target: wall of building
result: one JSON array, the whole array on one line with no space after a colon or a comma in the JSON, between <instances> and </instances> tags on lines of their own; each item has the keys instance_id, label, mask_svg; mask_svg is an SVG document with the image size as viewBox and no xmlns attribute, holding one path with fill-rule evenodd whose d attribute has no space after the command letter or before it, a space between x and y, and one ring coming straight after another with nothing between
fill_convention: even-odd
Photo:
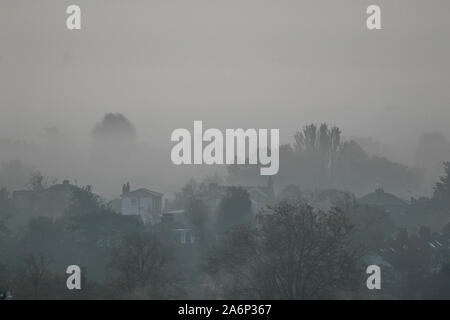
<instances>
[{"instance_id":1,"label":"wall of building","mask_svg":"<svg viewBox=\"0 0 450 320\"><path fill-rule=\"evenodd\" d=\"M145 215L152 211L153 207L153 199L151 198L145 198L131 197L125 196L123 197L122 198L122 214L127 215Z\"/></svg>"}]
</instances>

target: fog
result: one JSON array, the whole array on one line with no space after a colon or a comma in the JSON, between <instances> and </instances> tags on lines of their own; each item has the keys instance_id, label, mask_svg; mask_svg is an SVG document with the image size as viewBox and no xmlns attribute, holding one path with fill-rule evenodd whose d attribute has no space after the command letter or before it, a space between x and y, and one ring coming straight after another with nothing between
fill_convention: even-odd
<instances>
[{"instance_id":1,"label":"fog","mask_svg":"<svg viewBox=\"0 0 450 320\"><path fill-rule=\"evenodd\" d=\"M301 0L58 0L0 0L0 299L265 299L450 299L450 40L449 0ZM191 151L195 162L213 158L211 150L204 156L205 137L194 130L194 121L201 121L203 129L216 128L215 140L234 141L225 129L252 128L248 151L226 145L224 155L214 149L229 165L174 165L170 152L176 143ZM66 28L67 6L75 4L81 8L81 31ZM369 30L366 25L368 5L380 5L382 30ZM261 175L262 166L280 168L275 175ZM179 128L186 140L171 142L172 133ZM260 164L229 163L246 157L256 162L256 153ZM279 150L271 146L277 131L281 134ZM67 267L73 268L77 287L72 286ZM270 163L260 160L270 154ZM267 128L272 137L262 136Z\"/></svg>"},{"instance_id":2,"label":"fog","mask_svg":"<svg viewBox=\"0 0 450 320\"><path fill-rule=\"evenodd\" d=\"M82 11L82 31L70 31L65 28L66 8L72 1L38 1L2 0L0 9L0 161L18 160L48 176L93 185L96 191L110 198L119 194L122 183L131 180L133 184L168 193L175 191L191 177L224 172L222 167L197 168L173 166L170 161L170 133L177 128L192 128L193 120L201 120L210 128L280 128L281 143L292 143L294 133L306 124L326 122L340 127L344 136L371 143L360 143L367 152L414 167L443 162L441 152L425 163L416 155L420 137L426 132L440 132L444 140L450 138L449 115L450 92L447 87L450 80L449 1L434 0L431 5L425 1L376 1L382 8L382 30L370 33L365 26L365 8L374 1L223 1L214 0L128 1L126 6L120 1L76 1ZM137 131L129 149L106 156L94 139L93 129L107 113L122 113Z\"/></svg>"}]
</instances>

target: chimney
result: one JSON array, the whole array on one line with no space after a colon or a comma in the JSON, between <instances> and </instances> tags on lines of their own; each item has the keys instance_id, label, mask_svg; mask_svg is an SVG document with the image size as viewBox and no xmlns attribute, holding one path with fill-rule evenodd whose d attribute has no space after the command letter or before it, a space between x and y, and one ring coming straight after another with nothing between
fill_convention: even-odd
<instances>
[{"instance_id":1,"label":"chimney","mask_svg":"<svg viewBox=\"0 0 450 320\"><path fill-rule=\"evenodd\" d=\"M123 196L129 193L130 191L130 183L128 182L122 186L122 196Z\"/></svg>"}]
</instances>

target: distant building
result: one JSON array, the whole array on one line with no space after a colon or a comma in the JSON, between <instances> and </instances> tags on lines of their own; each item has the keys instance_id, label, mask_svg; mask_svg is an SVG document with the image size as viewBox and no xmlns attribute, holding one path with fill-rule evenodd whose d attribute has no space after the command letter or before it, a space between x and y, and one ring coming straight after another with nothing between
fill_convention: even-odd
<instances>
[{"instance_id":1,"label":"distant building","mask_svg":"<svg viewBox=\"0 0 450 320\"><path fill-rule=\"evenodd\" d=\"M396 214L402 215L405 213L406 207L408 203L404 200L390 193L385 192L383 189L379 188L373 192L362 197L357 200L357 203L375 206L382 207L388 212L395 215Z\"/></svg>"},{"instance_id":2,"label":"distant building","mask_svg":"<svg viewBox=\"0 0 450 320\"><path fill-rule=\"evenodd\" d=\"M14 208L22 212L24 211L33 210L35 206L34 204L36 199L36 194L34 191L28 190L16 190L18 191L13 191L12 196L12 201Z\"/></svg>"},{"instance_id":3,"label":"distant building","mask_svg":"<svg viewBox=\"0 0 450 320\"><path fill-rule=\"evenodd\" d=\"M271 176L270 178L269 176L267 186L238 186L244 189L248 192L252 207L252 211L255 213L267 210L267 206L271 204L274 201L275 197L273 185ZM220 185L215 183L211 183L206 190L196 195L196 198L200 199L206 204L210 211L215 212L218 208L221 202L227 191L228 186Z\"/></svg>"},{"instance_id":4,"label":"distant building","mask_svg":"<svg viewBox=\"0 0 450 320\"><path fill-rule=\"evenodd\" d=\"M275 200L275 196L272 178L273 177L269 176L267 186L245 186L243 187L249 194L252 205L252 210L256 213L260 212L264 212L267 210L267 206L271 204Z\"/></svg>"},{"instance_id":5,"label":"distant building","mask_svg":"<svg viewBox=\"0 0 450 320\"><path fill-rule=\"evenodd\" d=\"M53 185L41 191L25 190L17 190L12 193L12 201L14 209L19 213L26 214L34 214L45 215L55 217L63 215L70 203L74 191L77 187L71 184L68 180L64 180L63 183Z\"/></svg>"},{"instance_id":6,"label":"distant building","mask_svg":"<svg viewBox=\"0 0 450 320\"><path fill-rule=\"evenodd\" d=\"M191 224L187 218L185 210L181 209L182 210L176 210L165 212L162 216L161 222L161 226L170 232L170 235L177 245L188 246L192 245L197 242L197 238L193 231Z\"/></svg>"},{"instance_id":7,"label":"distant building","mask_svg":"<svg viewBox=\"0 0 450 320\"><path fill-rule=\"evenodd\" d=\"M396 225L401 225L403 226L408 224L408 219L406 214L408 203L404 200L390 193L385 192L383 189L379 188L373 192L366 195L358 199L357 198L357 203L362 205L375 206L381 208L388 213L392 221Z\"/></svg>"},{"instance_id":8,"label":"distant building","mask_svg":"<svg viewBox=\"0 0 450 320\"><path fill-rule=\"evenodd\" d=\"M162 212L162 202L163 194L161 193L142 188L132 191L131 192L129 182L128 184L123 185L121 199L121 214L126 215L136 215L140 216L145 223L155 224L160 221Z\"/></svg>"}]
</instances>

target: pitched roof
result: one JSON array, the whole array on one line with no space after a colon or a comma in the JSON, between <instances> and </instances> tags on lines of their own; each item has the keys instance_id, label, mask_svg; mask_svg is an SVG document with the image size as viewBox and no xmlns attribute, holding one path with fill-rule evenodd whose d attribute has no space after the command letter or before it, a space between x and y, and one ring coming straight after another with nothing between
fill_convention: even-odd
<instances>
[{"instance_id":1,"label":"pitched roof","mask_svg":"<svg viewBox=\"0 0 450 320\"><path fill-rule=\"evenodd\" d=\"M43 192L48 193L70 193L74 191L74 190L78 188L77 186L67 183L63 183L61 184L56 184L44 190Z\"/></svg>"},{"instance_id":2,"label":"pitched roof","mask_svg":"<svg viewBox=\"0 0 450 320\"><path fill-rule=\"evenodd\" d=\"M257 193L263 197L266 198L270 198L270 192L269 188L265 187L243 187L248 191L246 192L253 193Z\"/></svg>"},{"instance_id":3,"label":"pitched roof","mask_svg":"<svg viewBox=\"0 0 450 320\"><path fill-rule=\"evenodd\" d=\"M158 192L152 191L148 189L144 188L142 188L126 193L124 196L144 197L162 197L163 195L163 194Z\"/></svg>"},{"instance_id":4,"label":"pitched roof","mask_svg":"<svg viewBox=\"0 0 450 320\"><path fill-rule=\"evenodd\" d=\"M358 199L357 202L362 203L360 204L379 205L406 205L407 203L406 201L390 193L386 193L383 189L377 189L376 191L368 194Z\"/></svg>"},{"instance_id":5,"label":"pitched roof","mask_svg":"<svg viewBox=\"0 0 450 320\"><path fill-rule=\"evenodd\" d=\"M23 195L34 194L35 192L36 191L28 190L16 190L12 192L13 196L16 195Z\"/></svg>"}]
</instances>

